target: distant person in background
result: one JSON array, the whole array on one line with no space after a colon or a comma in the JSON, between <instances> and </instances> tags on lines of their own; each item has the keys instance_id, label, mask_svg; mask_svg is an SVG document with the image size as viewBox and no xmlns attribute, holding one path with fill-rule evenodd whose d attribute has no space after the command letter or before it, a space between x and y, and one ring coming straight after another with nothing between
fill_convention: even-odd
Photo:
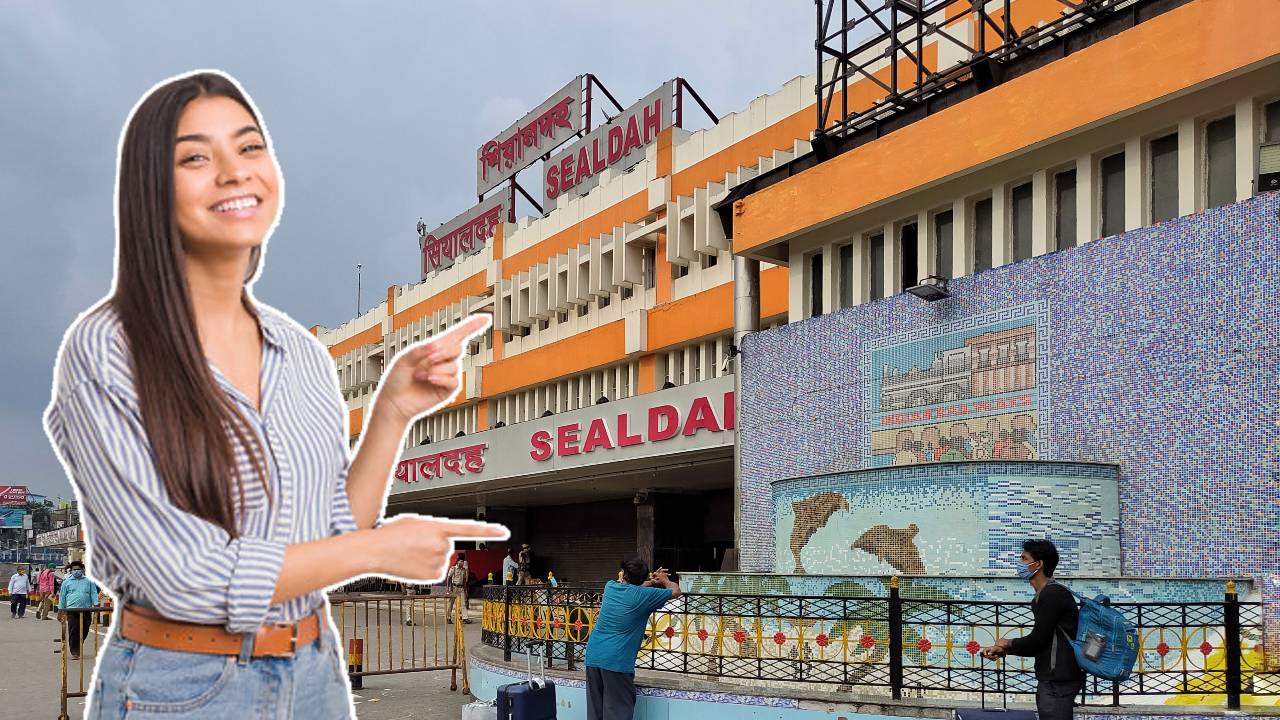
<instances>
[{"instance_id":1,"label":"distant person in background","mask_svg":"<svg viewBox=\"0 0 1280 720\"><path fill-rule=\"evenodd\" d=\"M448 608L448 622L452 623L456 604L460 598L464 609L469 609L468 585L470 581L470 575L469 564L466 558L465 552L459 552L456 560L447 572L446 576L450 592L450 598ZM471 619L463 617L463 623L470 623Z\"/></svg>"},{"instance_id":2,"label":"distant person in background","mask_svg":"<svg viewBox=\"0 0 1280 720\"><path fill-rule=\"evenodd\" d=\"M504 558L502 567L503 585L514 584L518 567L518 563L515 558L516 550L512 547Z\"/></svg>"},{"instance_id":3,"label":"distant person in background","mask_svg":"<svg viewBox=\"0 0 1280 720\"><path fill-rule=\"evenodd\" d=\"M517 585L525 585L530 584L532 577L530 570L532 561L532 553L528 543L523 544L517 557L518 561L517 570Z\"/></svg>"},{"instance_id":4,"label":"distant person in background","mask_svg":"<svg viewBox=\"0 0 1280 720\"><path fill-rule=\"evenodd\" d=\"M669 578L667 570L659 567L650 578L647 566L639 557L622 561L619 581L611 581L606 584L596 624L590 635L585 652L587 695L587 720L632 720L636 700L634 680L636 659L650 615L671 600L682 595L680 585Z\"/></svg>"},{"instance_id":5,"label":"distant person in background","mask_svg":"<svg viewBox=\"0 0 1280 720\"><path fill-rule=\"evenodd\" d=\"M11 604L11 619L24 618L28 600L28 596L31 590L30 580L25 567L18 566L16 573L9 579L8 588Z\"/></svg>"},{"instance_id":6,"label":"distant person in background","mask_svg":"<svg viewBox=\"0 0 1280 720\"><path fill-rule=\"evenodd\" d=\"M36 589L42 595L36 614L37 619L49 620L51 612L56 605L55 594L57 590L58 580L54 572L55 564L51 563L41 570L36 579Z\"/></svg>"},{"instance_id":7,"label":"distant person in background","mask_svg":"<svg viewBox=\"0 0 1280 720\"><path fill-rule=\"evenodd\" d=\"M69 564L71 571L67 579L63 581L58 598L59 619L67 621L68 633L68 642L71 659L79 659L83 641L89 633L92 623L92 612L67 612L71 610L81 610L94 607L99 597L99 590L95 583L84 577L84 563L76 559Z\"/></svg>"}]
</instances>

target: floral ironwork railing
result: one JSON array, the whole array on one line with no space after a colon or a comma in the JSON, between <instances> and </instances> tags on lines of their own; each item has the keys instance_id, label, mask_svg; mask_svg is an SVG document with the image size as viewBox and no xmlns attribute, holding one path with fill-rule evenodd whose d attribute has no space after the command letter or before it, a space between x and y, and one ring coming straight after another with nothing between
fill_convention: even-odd
<instances>
[{"instance_id":1,"label":"floral ironwork railing","mask_svg":"<svg viewBox=\"0 0 1280 720\"><path fill-rule=\"evenodd\" d=\"M887 597L821 597L685 594L652 615L637 661L637 669L693 674L729 681L767 681L777 686L824 684L890 695L956 699L983 692L1034 693L1036 684L1032 658L1010 657L1001 661L984 661L979 650L1000 638L1028 633L1034 620L1028 603L901 598L895 580ZM1222 602L1113 604L1137 626L1142 650L1132 676L1120 684L1090 678L1085 700L1119 705L1139 696L1189 696L1180 700L1238 708L1244 695L1275 695L1275 678L1264 673L1260 603L1240 602L1231 585ZM532 651L573 670L581 665L587 640L598 616L601 589L535 586L486 586L481 638L485 644L502 649L506 658Z\"/></svg>"}]
</instances>

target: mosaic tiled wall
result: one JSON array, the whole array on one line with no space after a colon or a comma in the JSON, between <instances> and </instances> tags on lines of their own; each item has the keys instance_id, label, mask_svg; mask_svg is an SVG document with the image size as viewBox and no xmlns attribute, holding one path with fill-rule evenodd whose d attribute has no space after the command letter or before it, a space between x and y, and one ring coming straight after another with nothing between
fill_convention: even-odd
<instances>
[{"instance_id":1,"label":"mosaic tiled wall","mask_svg":"<svg viewBox=\"0 0 1280 720\"><path fill-rule=\"evenodd\" d=\"M775 569L785 573L934 575L1011 574L1025 538L1034 536L1051 538L1062 552L1061 573L1115 574L1120 564L1116 466L1041 462L970 461L883 468L774 482Z\"/></svg>"},{"instance_id":2,"label":"mosaic tiled wall","mask_svg":"<svg viewBox=\"0 0 1280 720\"><path fill-rule=\"evenodd\" d=\"M805 575L686 573L682 577L682 586L690 593L795 597L888 597L889 577L880 575ZM1204 602L1223 602L1226 586L1222 579L1178 579L1066 576L1061 579L1070 589L1090 597L1105 595L1117 603ZM955 599L1008 602L1025 602L1030 592L1027 583L1014 577L901 577L900 591L902 598L940 600ZM1254 582L1243 580L1237 583L1238 598L1246 602L1258 602L1261 588Z\"/></svg>"},{"instance_id":3,"label":"mosaic tiled wall","mask_svg":"<svg viewBox=\"0 0 1280 720\"><path fill-rule=\"evenodd\" d=\"M938 337L949 328L1035 305L1036 400L1044 399L1035 439L1040 459L1118 464L1122 574L1189 576L1236 574L1259 578L1280 571L1280 478L1277 474L1277 370L1280 366L1280 272L1279 194L1272 194L954 280L950 299L930 304L904 294L749 336L743 344L743 402L739 423L743 452L742 514L745 533L740 560L745 571L773 571L775 563L772 481L872 467L868 377L873 352L901 343L894 339ZM1280 599L1274 591L1265 595L1274 613Z\"/></svg>"}]
</instances>

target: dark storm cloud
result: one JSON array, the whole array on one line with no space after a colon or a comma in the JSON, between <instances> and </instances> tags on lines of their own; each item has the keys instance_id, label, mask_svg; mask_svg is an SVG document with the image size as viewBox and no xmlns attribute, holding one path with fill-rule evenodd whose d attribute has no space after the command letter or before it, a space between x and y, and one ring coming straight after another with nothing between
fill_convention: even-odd
<instances>
[{"instance_id":1,"label":"dark storm cloud","mask_svg":"<svg viewBox=\"0 0 1280 720\"><path fill-rule=\"evenodd\" d=\"M88 3L0 0L0 255L5 279L0 288L8 346L3 356L6 385L0 411L1 484L29 484L35 492L69 495L69 486L44 437L39 418L48 400L53 357L66 327L110 288L114 245L111 201L119 130L132 106L151 85L174 74L205 67L224 69L242 82L264 115L287 181L286 208L271 243L256 295L307 325L338 326L355 314L355 263L364 263L364 308L381 300L388 285L416 280L416 218L436 224L474 203L474 149L578 73L596 72L624 106L673 76L684 75L721 114L736 110L812 67L812 4L798 0L725 0L717 2L549 2L525 11L520 3L168 3Z\"/></svg>"}]
</instances>

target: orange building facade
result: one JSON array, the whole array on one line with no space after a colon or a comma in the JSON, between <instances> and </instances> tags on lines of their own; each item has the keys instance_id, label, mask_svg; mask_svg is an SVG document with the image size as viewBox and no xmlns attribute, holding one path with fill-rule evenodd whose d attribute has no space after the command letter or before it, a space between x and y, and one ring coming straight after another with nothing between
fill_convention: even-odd
<instances>
[{"instance_id":1,"label":"orange building facade","mask_svg":"<svg viewBox=\"0 0 1280 720\"><path fill-rule=\"evenodd\" d=\"M742 499L735 497L734 267L743 258L759 261L756 330L796 322L901 293L927 276L961 277L1251 197L1257 192L1260 152L1280 138L1280 47L1257 28L1280 27L1280 5L1266 0L1144 3L1129 27L1077 46L1014 77L954 101L828 158L813 160L817 76L802 76L697 132L671 126L656 133L635 162L602 169L588 191L561 195L546 215L499 223L476 251L414 282L392 286L381 304L338 328L312 328L332 353L349 407L353 446L379 375L396 353L476 312L492 313L495 327L465 355L463 391L449 407L412 425L397 471L388 510L492 519L512 527L514 541L533 545L536 573L590 583L613 574L620 558L637 552L654 562L683 570L736 568L733 551L753 529L735 526ZM982 33L958 8L953 19L920 45L919 63L936 76L968 61ZM972 381L1024 386L1033 350L1013 336L971 351ZM834 103L873 104L886 93L881 81L894 71L913 75L914 62L883 63L837 96ZM1059 1L1012 0L1011 19L1024 28L1060 20L1071 12ZM1084 19L1064 33L1090 31Z\"/></svg>"}]
</instances>

